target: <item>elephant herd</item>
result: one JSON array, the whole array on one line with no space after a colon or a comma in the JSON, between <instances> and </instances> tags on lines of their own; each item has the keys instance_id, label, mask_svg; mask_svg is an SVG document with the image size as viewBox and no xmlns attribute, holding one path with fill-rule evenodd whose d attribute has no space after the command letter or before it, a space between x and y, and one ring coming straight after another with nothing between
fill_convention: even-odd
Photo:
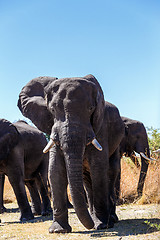
<instances>
[{"instance_id":1,"label":"elephant herd","mask_svg":"<svg viewBox=\"0 0 160 240\"><path fill-rule=\"evenodd\" d=\"M61 79L50 77L40 77L33 79L23 87L19 95L18 106L23 115L31 120L37 128L30 126L25 122L19 121L13 124L4 119L0 119L0 173L2 174L0 180L0 202L1 212L5 211L3 204L4 173L7 176L12 186L21 212L20 219L22 221L33 219L36 214L46 215L52 211L48 192L47 180L49 179L53 204L53 222L49 230L50 233L56 232L61 233L71 232L72 229L68 222L67 187L69 185L72 200L75 211L82 224L88 229L103 229L113 227L118 220L116 213L116 200L119 194L120 188L120 160L123 154L130 157L134 161L134 152L140 153L141 159L141 168L137 191L139 196L141 196L150 158L150 154L146 130L144 126L141 122L120 116L119 111L116 106L104 100L103 92L99 83L93 75L88 75L84 77L70 78ZM31 208L26 195L25 184L27 187L31 197ZM51 139L47 142L43 133L49 134Z\"/></svg>"}]
</instances>

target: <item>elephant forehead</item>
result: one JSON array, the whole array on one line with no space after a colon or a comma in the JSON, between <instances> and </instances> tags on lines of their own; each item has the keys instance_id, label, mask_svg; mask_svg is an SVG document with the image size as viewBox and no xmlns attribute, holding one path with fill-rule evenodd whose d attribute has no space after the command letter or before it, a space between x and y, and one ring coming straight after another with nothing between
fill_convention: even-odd
<instances>
[{"instance_id":1,"label":"elephant forehead","mask_svg":"<svg viewBox=\"0 0 160 240\"><path fill-rule=\"evenodd\" d=\"M66 95L81 93L85 94L88 91L93 87L93 83L91 83L83 79L77 78L66 78L64 79L59 79L54 82L51 86L51 91L55 93L62 94L66 93Z\"/></svg>"},{"instance_id":2,"label":"elephant forehead","mask_svg":"<svg viewBox=\"0 0 160 240\"><path fill-rule=\"evenodd\" d=\"M70 78L72 79L63 79L55 81L52 85L50 89L50 94L49 92L48 99L50 108L63 109L71 109L76 108L78 109L87 107L87 108L95 104L94 94L93 87L94 84L82 79L74 79Z\"/></svg>"},{"instance_id":3,"label":"elephant forehead","mask_svg":"<svg viewBox=\"0 0 160 240\"><path fill-rule=\"evenodd\" d=\"M68 88L67 95L66 93L66 98L70 99L71 100L79 99L83 98L84 102L87 96L88 99L88 96L89 92L83 88L82 87L81 85L76 85L76 87L72 87Z\"/></svg>"}]
</instances>

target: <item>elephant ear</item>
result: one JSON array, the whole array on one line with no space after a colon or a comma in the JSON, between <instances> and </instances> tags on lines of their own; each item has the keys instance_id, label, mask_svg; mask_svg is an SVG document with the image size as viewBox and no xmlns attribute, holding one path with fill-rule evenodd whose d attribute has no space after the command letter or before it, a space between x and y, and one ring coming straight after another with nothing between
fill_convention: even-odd
<instances>
[{"instance_id":1,"label":"elephant ear","mask_svg":"<svg viewBox=\"0 0 160 240\"><path fill-rule=\"evenodd\" d=\"M45 94L46 90L51 83L53 81L57 79L58 78L46 77L40 77L33 79L27 84L23 88L19 95L18 106L23 115L28 118L34 123L37 128L44 132L48 134L50 134L52 126L54 122L54 118L53 114L50 113L47 107L47 103L45 98Z\"/></svg>"},{"instance_id":2,"label":"elephant ear","mask_svg":"<svg viewBox=\"0 0 160 240\"><path fill-rule=\"evenodd\" d=\"M16 128L13 124L8 121L4 119L0 119L0 160L2 160L6 159L12 149L18 144L19 138L19 134Z\"/></svg>"},{"instance_id":3,"label":"elephant ear","mask_svg":"<svg viewBox=\"0 0 160 240\"><path fill-rule=\"evenodd\" d=\"M104 120L105 101L104 98L103 92L101 87L97 80L94 76L90 74L90 75L85 76L84 78L93 83L94 86L93 97L95 101L95 109L92 115L92 121L93 129L96 135L98 133L101 127Z\"/></svg>"}]
</instances>

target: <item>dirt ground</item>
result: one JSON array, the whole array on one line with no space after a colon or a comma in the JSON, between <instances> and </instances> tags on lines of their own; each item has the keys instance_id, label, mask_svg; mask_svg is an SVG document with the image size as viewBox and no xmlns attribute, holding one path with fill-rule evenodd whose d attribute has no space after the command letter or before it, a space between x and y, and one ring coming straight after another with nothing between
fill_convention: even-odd
<instances>
[{"instance_id":1,"label":"dirt ground","mask_svg":"<svg viewBox=\"0 0 160 240\"><path fill-rule=\"evenodd\" d=\"M148 239L160 239L160 204L138 205L137 204L121 205L117 207L117 213L119 217L119 223L115 224L114 228L101 231L90 230L86 230L83 226L79 221L75 213L74 209L69 209L69 221L72 228L72 233L66 234L49 234L48 229L52 223L52 217L37 217L33 220L25 223L19 223L19 213L17 205L15 201L14 203L4 204L8 210L6 213L0 215L1 220L0 227L0 239L10 239L14 240L19 239L28 239L32 240L37 239L54 239L58 240L65 239L72 239L70 240L79 239L105 239L114 240L137 239L135 240L143 239L147 240Z\"/></svg>"}]
</instances>

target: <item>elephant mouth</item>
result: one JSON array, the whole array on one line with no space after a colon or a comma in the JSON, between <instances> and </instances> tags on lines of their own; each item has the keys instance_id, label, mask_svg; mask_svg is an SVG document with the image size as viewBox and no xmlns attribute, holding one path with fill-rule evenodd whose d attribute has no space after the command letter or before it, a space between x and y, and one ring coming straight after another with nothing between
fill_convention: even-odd
<instances>
[{"instance_id":1,"label":"elephant mouth","mask_svg":"<svg viewBox=\"0 0 160 240\"><path fill-rule=\"evenodd\" d=\"M56 144L53 138L51 137L50 136L50 140L46 146L43 150L43 153L47 153L55 144L56 146ZM93 145L97 150L102 151L103 149L99 142L98 142L96 138L93 138L87 145L93 144Z\"/></svg>"}]
</instances>

